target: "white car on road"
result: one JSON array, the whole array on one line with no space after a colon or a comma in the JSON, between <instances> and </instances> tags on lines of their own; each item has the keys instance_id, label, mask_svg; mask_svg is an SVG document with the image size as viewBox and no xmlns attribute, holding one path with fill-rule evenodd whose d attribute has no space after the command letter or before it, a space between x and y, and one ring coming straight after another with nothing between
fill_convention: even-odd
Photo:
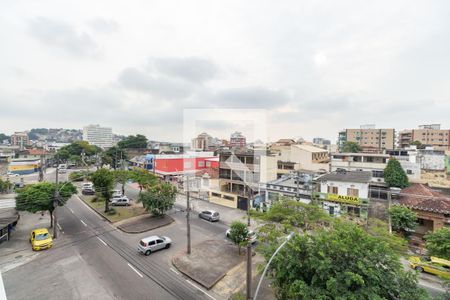
<instances>
[{"instance_id":1,"label":"white car on road","mask_svg":"<svg viewBox=\"0 0 450 300\"><path fill-rule=\"evenodd\" d=\"M163 236L151 236L140 240L140 241L138 245L138 251L148 256L149 255L153 252L163 249L167 249L170 248L172 241L169 237Z\"/></svg>"},{"instance_id":2,"label":"white car on road","mask_svg":"<svg viewBox=\"0 0 450 300\"><path fill-rule=\"evenodd\" d=\"M247 235L247 239L253 244L257 241L257 236L256 232L250 230ZM228 229L226 232L226 237L229 238L230 238L230 235L231 229Z\"/></svg>"}]
</instances>

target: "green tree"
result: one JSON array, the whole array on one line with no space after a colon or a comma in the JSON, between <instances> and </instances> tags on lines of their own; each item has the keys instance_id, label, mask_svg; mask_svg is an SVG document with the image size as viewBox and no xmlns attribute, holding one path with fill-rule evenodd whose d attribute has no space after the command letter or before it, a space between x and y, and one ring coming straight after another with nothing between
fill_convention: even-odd
<instances>
[{"instance_id":1,"label":"green tree","mask_svg":"<svg viewBox=\"0 0 450 300\"><path fill-rule=\"evenodd\" d=\"M405 172L401 166L398 160L391 158L388 163L385 169L384 170L384 177L386 184L390 187L404 188L408 186L409 186L409 181L407 176Z\"/></svg>"},{"instance_id":2,"label":"green tree","mask_svg":"<svg viewBox=\"0 0 450 300\"><path fill-rule=\"evenodd\" d=\"M122 187L122 193L124 196L125 192L125 186L128 180L131 179L131 172L127 170L116 170L113 172L115 180L116 183L120 183Z\"/></svg>"},{"instance_id":3,"label":"green tree","mask_svg":"<svg viewBox=\"0 0 450 300\"><path fill-rule=\"evenodd\" d=\"M399 235L395 233L391 234L389 232L387 223L379 219L374 218L370 218L367 223L366 232L371 235L375 237L388 244L391 248L395 252L400 255L404 255L407 251L408 243L406 239Z\"/></svg>"},{"instance_id":4,"label":"green tree","mask_svg":"<svg viewBox=\"0 0 450 300\"><path fill-rule=\"evenodd\" d=\"M394 205L388 210L388 214L389 214L391 218L391 222L393 230L400 232L406 235L410 232L414 230L417 224L417 214L407 207L399 205Z\"/></svg>"},{"instance_id":5,"label":"green tree","mask_svg":"<svg viewBox=\"0 0 450 300\"><path fill-rule=\"evenodd\" d=\"M12 184L8 181L10 180L7 180L5 181L0 178L0 193L4 193L9 191L12 186Z\"/></svg>"},{"instance_id":6,"label":"green tree","mask_svg":"<svg viewBox=\"0 0 450 300\"><path fill-rule=\"evenodd\" d=\"M286 198L281 198L279 201L275 202L267 212L263 212L251 211L252 215L257 218L261 219L265 221L275 222L283 224L285 228L285 232L291 232L292 227L296 227L307 230L311 230L331 220L330 216L320 207L316 205L304 203Z\"/></svg>"},{"instance_id":7,"label":"green tree","mask_svg":"<svg viewBox=\"0 0 450 300\"><path fill-rule=\"evenodd\" d=\"M161 183L140 194L139 197L139 201L143 203L143 206L155 216L163 216L166 212L172 208L175 202L177 190L176 187L168 183Z\"/></svg>"},{"instance_id":8,"label":"green tree","mask_svg":"<svg viewBox=\"0 0 450 300\"><path fill-rule=\"evenodd\" d=\"M98 147L94 145L90 145L87 141L75 141L68 145L63 147L57 151L56 156L56 158L60 161L66 161L76 156L80 157L80 159L76 159L77 161L81 161L81 156L84 155L87 157L90 157L95 155L101 152L101 148Z\"/></svg>"},{"instance_id":9,"label":"green tree","mask_svg":"<svg viewBox=\"0 0 450 300\"><path fill-rule=\"evenodd\" d=\"M101 194L105 201L105 212L109 212L109 202L111 197L111 193L114 186L114 178L113 173L109 170L102 168L94 172L91 177L96 191L97 192Z\"/></svg>"},{"instance_id":10,"label":"green tree","mask_svg":"<svg viewBox=\"0 0 450 300\"><path fill-rule=\"evenodd\" d=\"M44 211L49 211L50 215L50 228L53 224L54 199L55 189L58 188L60 190L60 197L58 203L59 206L63 206L71 196L77 192L76 187L70 183L61 183L57 186L55 183L43 182L41 183L27 185L23 188L17 191L16 202L16 209L20 211L27 211L33 213Z\"/></svg>"},{"instance_id":11,"label":"green tree","mask_svg":"<svg viewBox=\"0 0 450 300\"><path fill-rule=\"evenodd\" d=\"M102 162L104 164L108 164L114 168L114 171L120 165L122 161L127 159L127 157L126 152L122 149L118 147L114 146L103 152L101 156Z\"/></svg>"},{"instance_id":12,"label":"green tree","mask_svg":"<svg viewBox=\"0 0 450 300\"><path fill-rule=\"evenodd\" d=\"M248 230L247 226L243 223L239 221L233 221L230 227L229 237L233 243L237 245L238 246L238 250L239 256L241 253L241 247L245 245L247 242Z\"/></svg>"},{"instance_id":13,"label":"green tree","mask_svg":"<svg viewBox=\"0 0 450 300\"><path fill-rule=\"evenodd\" d=\"M87 179L89 180L93 172L84 170L80 170L82 171L75 171L70 173L69 176L69 180L72 181L84 181L82 180Z\"/></svg>"},{"instance_id":14,"label":"green tree","mask_svg":"<svg viewBox=\"0 0 450 300\"><path fill-rule=\"evenodd\" d=\"M357 153L362 151L362 149L358 143L350 141L346 141L348 142L345 142L341 151L341 152L350 153Z\"/></svg>"},{"instance_id":15,"label":"green tree","mask_svg":"<svg viewBox=\"0 0 450 300\"><path fill-rule=\"evenodd\" d=\"M157 184L158 180L158 177L154 174L151 173L144 169L137 168L133 170L132 170L130 175L130 179L131 179L137 183L138 183L140 189L139 194L141 194L143 189L147 189Z\"/></svg>"},{"instance_id":16,"label":"green tree","mask_svg":"<svg viewBox=\"0 0 450 300\"><path fill-rule=\"evenodd\" d=\"M412 300L428 299L425 291L418 288L416 274L404 270L398 256L387 244L368 234L361 228L351 223L336 222L331 228L317 230L313 234L295 235L274 258L270 266L270 273L272 277L278 299L408 299ZM266 253L266 259L270 259L271 253ZM273 248L279 245L279 241Z\"/></svg>"},{"instance_id":17,"label":"green tree","mask_svg":"<svg viewBox=\"0 0 450 300\"><path fill-rule=\"evenodd\" d=\"M118 143L118 147L124 149L132 148L135 149L143 149L147 148L147 144L148 142L147 138L143 135L137 134L136 136L132 135L129 136L123 140Z\"/></svg>"},{"instance_id":18,"label":"green tree","mask_svg":"<svg viewBox=\"0 0 450 300\"><path fill-rule=\"evenodd\" d=\"M426 244L426 248L430 256L434 256L445 259L450 260L450 228L444 227L434 232L431 232L425 235Z\"/></svg>"}]
</instances>

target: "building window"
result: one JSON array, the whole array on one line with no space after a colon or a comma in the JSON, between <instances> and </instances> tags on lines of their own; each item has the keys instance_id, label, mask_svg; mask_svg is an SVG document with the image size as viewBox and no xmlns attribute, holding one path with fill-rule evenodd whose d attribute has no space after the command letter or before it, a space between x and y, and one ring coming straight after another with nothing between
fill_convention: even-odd
<instances>
[{"instance_id":1,"label":"building window","mask_svg":"<svg viewBox=\"0 0 450 300\"><path fill-rule=\"evenodd\" d=\"M206 167L209 167L207 168L211 167L211 162L210 161L206 161Z\"/></svg>"},{"instance_id":2,"label":"building window","mask_svg":"<svg viewBox=\"0 0 450 300\"><path fill-rule=\"evenodd\" d=\"M359 197L359 190L357 189L351 188L347 188L347 196L358 197Z\"/></svg>"},{"instance_id":3,"label":"building window","mask_svg":"<svg viewBox=\"0 0 450 300\"><path fill-rule=\"evenodd\" d=\"M372 171L372 176L378 178L383 178L384 176L384 172L382 171Z\"/></svg>"},{"instance_id":4,"label":"building window","mask_svg":"<svg viewBox=\"0 0 450 300\"><path fill-rule=\"evenodd\" d=\"M184 161L184 169L187 169L192 167L192 165L190 161Z\"/></svg>"},{"instance_id":5,"label":"building window","mask_svg":"<svg viewBox=\"0 0 450 300\"><path fill-rule=\"evenodd\" d=\"M326 191L330 194L338 194L338 187L330 186L328 186L328 191Z\"/></svg>"},{"instance_id":6,"label":"building window","mask_svg":"<svg viewBox=\"0 0 450 300\"><path fill-rule=\"evenodd\" d=\"M205 161L198 161L198 167L204 167L205 165Z\"/></svg>"},{"instance_id":7,"label":"building window","mask_svg":"<svg viewBox=\"0 0 450 300\"><path fill-rule=\"evenodd\" d=\"M413 171L408 169L407 168L407 173L408 175L412 175L413 173Z\"/></svg>"}]
</instances>

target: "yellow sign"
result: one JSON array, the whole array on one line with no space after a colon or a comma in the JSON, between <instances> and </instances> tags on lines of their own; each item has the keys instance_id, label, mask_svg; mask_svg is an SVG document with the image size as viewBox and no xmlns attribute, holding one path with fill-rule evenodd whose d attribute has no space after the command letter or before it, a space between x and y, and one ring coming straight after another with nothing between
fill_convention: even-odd
<instances>
[{"instance_id":1,"label":"yellow sign","mask_svg":"<svg viewBox=\"0 0 450 300\"><path fill-rule=\"evenodd\" d=\"M327 194L327 199L332 201L351 204L358 205L360 205L360 202L358 197L351 196L347 196L334 194Z\"/></svg>"}]
</instances>

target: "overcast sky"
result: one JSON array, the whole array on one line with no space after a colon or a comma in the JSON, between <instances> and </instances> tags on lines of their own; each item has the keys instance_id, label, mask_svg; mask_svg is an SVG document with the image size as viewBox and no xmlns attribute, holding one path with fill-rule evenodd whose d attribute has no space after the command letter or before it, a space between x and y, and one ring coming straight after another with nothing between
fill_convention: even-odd
<instances>
[{"instance_id":1,"label":"overcast sky","mask_svg":"<svg viewBox=\"0 0 450 300\"><path fill-rule=\"evenodd\" d=\"M35 127L81 128L89 123L113 127L114 133L125 134L143 133L150 139L174 141L182 139L183 109L248 109L249 122L230 122L228 113L217 114L217 121L198 121L198 130L224 138L237 129L251 136L252 109L266 109L268 139L303 137L307 139L320 136L336 140L338 131L343 128L358 128L360 124L375 124L379 127L400 129L413 128L420 124L441 123L445 129L450 127L450 1L211 1L98 1L38 1L0 1L0 132L10 133Z\"/></svg>"}]
</instances>

